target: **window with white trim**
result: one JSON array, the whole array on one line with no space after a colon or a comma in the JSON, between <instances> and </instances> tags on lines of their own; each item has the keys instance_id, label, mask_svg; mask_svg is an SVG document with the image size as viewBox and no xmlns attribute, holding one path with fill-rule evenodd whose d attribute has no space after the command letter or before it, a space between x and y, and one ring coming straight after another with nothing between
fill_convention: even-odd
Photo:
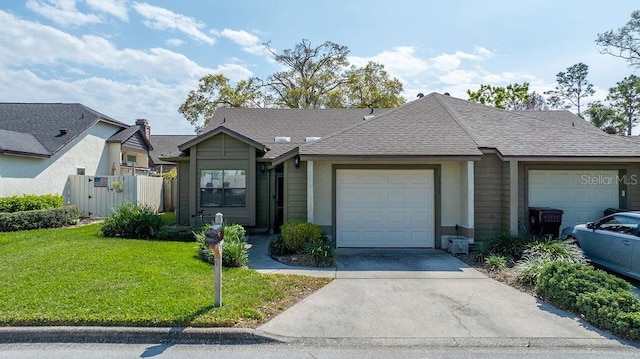
<instances>
[{"instance_id":1,"label":"window with white trim","mask_svg":"<svg viewBox=\"0 0 640 359\"><path fill-rule=\"evenodd\" d=\"M200 181L200 207L245 207L246 203L246 170L202 170Z\"/></svg>"}]
</instances>

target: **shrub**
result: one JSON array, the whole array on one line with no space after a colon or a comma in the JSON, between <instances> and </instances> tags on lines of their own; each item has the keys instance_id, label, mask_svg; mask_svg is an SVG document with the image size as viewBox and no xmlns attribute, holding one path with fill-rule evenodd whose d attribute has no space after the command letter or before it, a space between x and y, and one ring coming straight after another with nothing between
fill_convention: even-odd
<instances>
[{"instance_id":1,"label":"shrub","mask_svg":"<svg viewBox=\"0 0 640 359\"><path fill-rule=\"evenodd\" d=\"M488 267L489 271L496 271L501 270L507 268L507 261L506 257L493 254L486 258L485 262Z\"/></svg>"},{"instance_id":2,"label":"shrub","mask_svg":"<svg viewBox=\"0 0 640 359\"><path fill-rule=\"evenodd\" d=\"M563 308L575 311L578 311L577 302L578 296L585 293L594 293L601 289L617 292L631 290L631 285L627 282L606 272L578 263L570 263L558 261L554 261L543 266L538 279L535 289L538 294Z\"/></svg>"},{"instance_id":3,"label":"shrub","mask_svg":"<svg viewBox=\"0 0 640 359\"><path fill-rule=\"evenodd\" d=\"M268 244L269 256L282 256L286 255L295 254L295 253L287 249L286 245L285 247L283 236L278 234L269 238Z\"/></svg>"},{"instance_id":4,"label":"shrub","mask_svg":"<svg viewBox=\"0 0 640 359\"><path fill-rule=\"evenodd\" d=\"M309 243L322 239L322 233L319 227L315 224L304 222L289 222L282 225L281 232L286 249L295 253L301 253L307 243Z\"/></svg>"},{"instance_id":5,"label":"shrub","mask_svg":"<svg viewBox=\"0 0 640 359\"><path fill-rule=\"evenodd\" d=\"M321 239L310 242L305 245L302 254L303 258L307 261L318 267L330 267L335 265L335 252L332 243L325 238L321 238Z\"/></svg>"},{"instance_id":6,"label":"shrub","mask_svg":"<svg viewBox=\"0 0 640 359\"><path fill-rule=\"evenodd\" d=\"M63 197L59 195L54 195L50 194L44 195L25 195L21 196L15 196L0 198L0 213L12 213L21 211L42 210L63 207Z\"/></svg>"},{"instance_id":7,"label":"shrub","mask_svg":"<svg viewBox=\"0 0 640 359\"><path fill-rule=\"evenodd\" d=\"M169 226L165 225L160 228L156 236L156 239L164 241L192 242L195 241L194 230L192 227L186 226Z\"/></svg>"},{"instance_id":8,"label":"shrub","mask_svg":"<svg viewBox=\"0 0 640 359\"><path fill-rule=\"evenodd\" d=\"M248 256L246 248L246 231L241 225L235 224L230 226L224 225L224 239L222 247L222 267L239 267L246 266L248 262ZM213 253L205 243L205 232L211 225L206 225L196 232L194 232L198 246L198 257L206 263L215 264L215 258Z\"/></svg>"},{"instance_id":9,"label":"shrub","mask_svg":"<svg viewBox=\"0 0 640 359\"><path fill-rule=\"evenodd\" d=\"M521 237L514 235L507 231L502 231L492 236L481 242L482 243L480 248L475 255L476 260L483 261L489 256L493 254L506 257L509 260L516 261L522 258L523 253L527 246L533 239L529 237Z\"/></svg>"},{"instance_id":10,"label":"shrub","mask_svg":"<svg viewBox=\"0 0 640 359\"><path fill-rule=\"evenodd\" d=\"M155 238L164 223L159 215L148 206L139 206L133 203L128 202L117 206L107 218L101 228L102 235L106 237L119 237L141 239L148 239Z\"/></svg>"},{"instance_id":11,"label":"shrub","mask_svg":"<svg viewBox=\"0 0 640 359\"><path fill-rule=\"evenodd\" d=\"M567 240L554 240L549 238L530 243L523 253L523 259L516 264L517 282L523 285L534 286L542 268L546 264L553 261L561 261L569 263L586 263L584 255L581 249L576 246L573 241Z\"/></svg>"},{"instance_id":12,"label":"shrub","mask_svg":"<svg viewBox=\"0 0 640 359\"><path fill-rule=\"evenodd\" d=\"M629 291L614 291L606 289L601 289L595 292L585 293L578 296L576 305L579 312L583 314L588 321L602 329L608 330L619 333L626 333L630 328L626 325L624 320L619 320L620 313L629 313L640 312L640 301L637 296ZM639 330L640 326L634 329Z\"/></svg>"},{"instance_id":13,"label":"shrub","mask_svg":"<svg viewBox=\"0 0 640 359\"><path fill-rule=\"evenodd\" d=\"M4 232L26 230L42 228L56 228L68 225L76 224L80 214L79 209L75 206L66 206L62 207L44 210L23 211L12 213L0 213L0 232Z\"/></svg>"}]
</instances>

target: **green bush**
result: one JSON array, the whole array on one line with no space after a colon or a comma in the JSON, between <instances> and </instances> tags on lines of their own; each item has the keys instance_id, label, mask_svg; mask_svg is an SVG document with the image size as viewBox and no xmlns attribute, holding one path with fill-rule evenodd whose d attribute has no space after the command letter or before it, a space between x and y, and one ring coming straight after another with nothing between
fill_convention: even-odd
<instances>
[{"instance_id":1,"label":"green bush","mask_svg":"<svg viewBox=\"0 0 640 359\"><path fill-rule=\"evenodd\" d=\"M527 237L521 237L514 235L507 231L501 231L481 242L479 250L475 253L475 259L478 261L483 261L491 255L505 256L510 261L516 261L522 258L522 256L529 243L533 242L533 238Z\"/></svg>"},{"instance_id":2,"label":"green bush","mask_svg":"<svg viewBox=\"0 0 640 359\"><path fill-rule=\"evenodd\" d=\"M295 253L301 253L307 243L310 243L322 239L322 233L319 227L315 224L304 222L287 222L281 226L281 233L286 249Z\"/></svg>"},{"instance_id":3,"label":"green bush","mask_svg":"<svg viewBox=\"0 0 640 359\"><path fill-rule=\"evenodd\" d=\"M66 206L57 208L42 210L23 211L12 213L0 213L0 232L27 230L42 228L56 228L76 224L80 214L79 209L75 206Z\"/></svg>"},{"instance_id":4,"label":"green bush","mask_svg":"<svg viewBox=\"0 0 640 359\"><path fill-rule=\"evenodd\" d=\"M494 254L492 254L485 259L485 262L488 267L489 271L496 271L501 270L507 268L507 258L503 256L499 256Z\"/></svg>"},{"instance_id":5,"label":"green bush","mask_svg":"<svg viewBox=\"0 0 640 359\"><path fill-rule=\"evenodd\" d=\"M318 267L330 267L335 265L335 251L332 243L324 238L307 243L304 247L302 253L303 258L307 261Z\"/></svg>"},{"instance_id":6,"label":"green bush","mask_svg":"<svg viewBox=\"0 0 640 359\"><path fill-rule=\"evenodd\" d=\"M576 305L579 313L582 313L588 321L602 329L608 330L617 333L626 333L630 330L629 323L625 319L621 319L620 315L626 313L626 314L640 312L640 301L637 296L629 291L614 291L605 289L601 289L595 292L582 294L578 296ZM635 331L640 330L640 326L636 326Z\"/></svg>"},{"instance_id":7,"label":"green bush","mask_svg":"<svg viewBox=\"0 0 640 359\"><path fill-rule=\"evenodd\" d=\"M539 276L543 266L554 261L561 261L569 263L586 263L584 255L581 249L576 246L573 241L567 240L554 240L549 238L530 243L523 253L522 260L518 261L515 266L517 275L516 278L519 284L531 286L535 285Z\"/></svg>"},{"instance_id":8,"label":"green bush","mask_svg":"<svg viewBox=\"0 0 640 359\"><path fill-rule=\"evenodd\" d=\"M570 263L558 261L554 261L543 266L538 279L535 289L538 294L563 308L574 311L578 311L577 302L579 295L586 293L594 293L601 289L616 292L631 290L631 285L624 280L607 273L579 263Z\"/></svg>"},{"instance_id":9,"label":"green bush","mask_svg":"<svg viewBox=\"0 0 640 359\"><path fill-rule=\"evenodd\" d=\"M195 241L194 231L193 227L185 226L169 226L165 225L160 228L156 236L156 240L168 241L187 242L191 242Z\"/></svg>"},{"instance_id":10,"label":"green bush","mask_svg":"<svg viewBox=\"0 0 640 359\"><path fill-rule=\"evenodd\" d=\"M224 239L222 247L222 263L223 267L242 267L247 265L248 261L248 256L246 248L247 239L245 230L241 225L235 224L233 225L224 225ZM198 257L206 263L215 264L215 258L213 253L206 244L205 232L211 225L206 225L196 232L194 232L198 246Z\"/></svg>"},{"instance_id":11,"label":"green bush","mask_svg":"<svg viewBox=\"0 0 640 359\"><path fill-rule=\"evenodd\" d=\"M286 245L285 247L283 236L278 234L269 238L268 244L269 256L281 256L295 254L295 253L287 249Z\"/></svg>"},{"instance_id":12,"label":"green bush","mask_svg":"<svg viewBox=\"0 0 640 359\"><path fill-rule=\"evenodd\" d=\"M150 239L156 237L160 229L164 224L160 216L148 206L139 206L133 203L128 202L117 206L107 218L100 229L103 237L119 237L139 239Z\"/></svg>"},{"instance_id":13,"label":"green bush","mask_svg":"<svg viewBox=\"0 0 640 359\"><path fill-rule=\"evenodd\" d=\"M63 205L63 196L50 194L44 195L25 195L21 196L15 196L0 198L0 213L12 213L22 211L43 210L62 207Z\"/></svg>"}]
</instances>

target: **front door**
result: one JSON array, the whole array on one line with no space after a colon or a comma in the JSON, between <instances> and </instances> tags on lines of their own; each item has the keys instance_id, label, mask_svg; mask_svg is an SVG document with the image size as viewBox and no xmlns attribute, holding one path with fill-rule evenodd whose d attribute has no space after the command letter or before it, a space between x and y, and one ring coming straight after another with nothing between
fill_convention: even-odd
<instances>
[{"instance_id":1,"label":"front door","mask_svg":"<svg viewBox=\"0 0 640 359\"><path fill-rule=\"evenodd\" d=\"M280 228L284 222L284 175L281 168L276 170L275 183L275 218L273 228L275 233L280 233Z\"/></svg>"}]
</instances>

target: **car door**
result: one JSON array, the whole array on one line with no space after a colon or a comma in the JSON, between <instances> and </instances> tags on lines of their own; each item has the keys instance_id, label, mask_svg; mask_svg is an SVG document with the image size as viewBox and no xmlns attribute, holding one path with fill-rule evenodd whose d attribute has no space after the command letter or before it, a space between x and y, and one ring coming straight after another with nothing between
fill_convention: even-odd
<instances>
[{"instance_id":1,"label":"car door","mask_svg":"<svg viewBox=\"0 0 640 359\"><path fill-rule=\"evenodd\" d=\"M595 263L621 271L631 271L633 251L633 245L637 238L636 234L640 220L636 218L622 215L612 215L596 223L592 229L583 233L583 240L579 242L586 255Z\"/></svg>"}]
</instances>

